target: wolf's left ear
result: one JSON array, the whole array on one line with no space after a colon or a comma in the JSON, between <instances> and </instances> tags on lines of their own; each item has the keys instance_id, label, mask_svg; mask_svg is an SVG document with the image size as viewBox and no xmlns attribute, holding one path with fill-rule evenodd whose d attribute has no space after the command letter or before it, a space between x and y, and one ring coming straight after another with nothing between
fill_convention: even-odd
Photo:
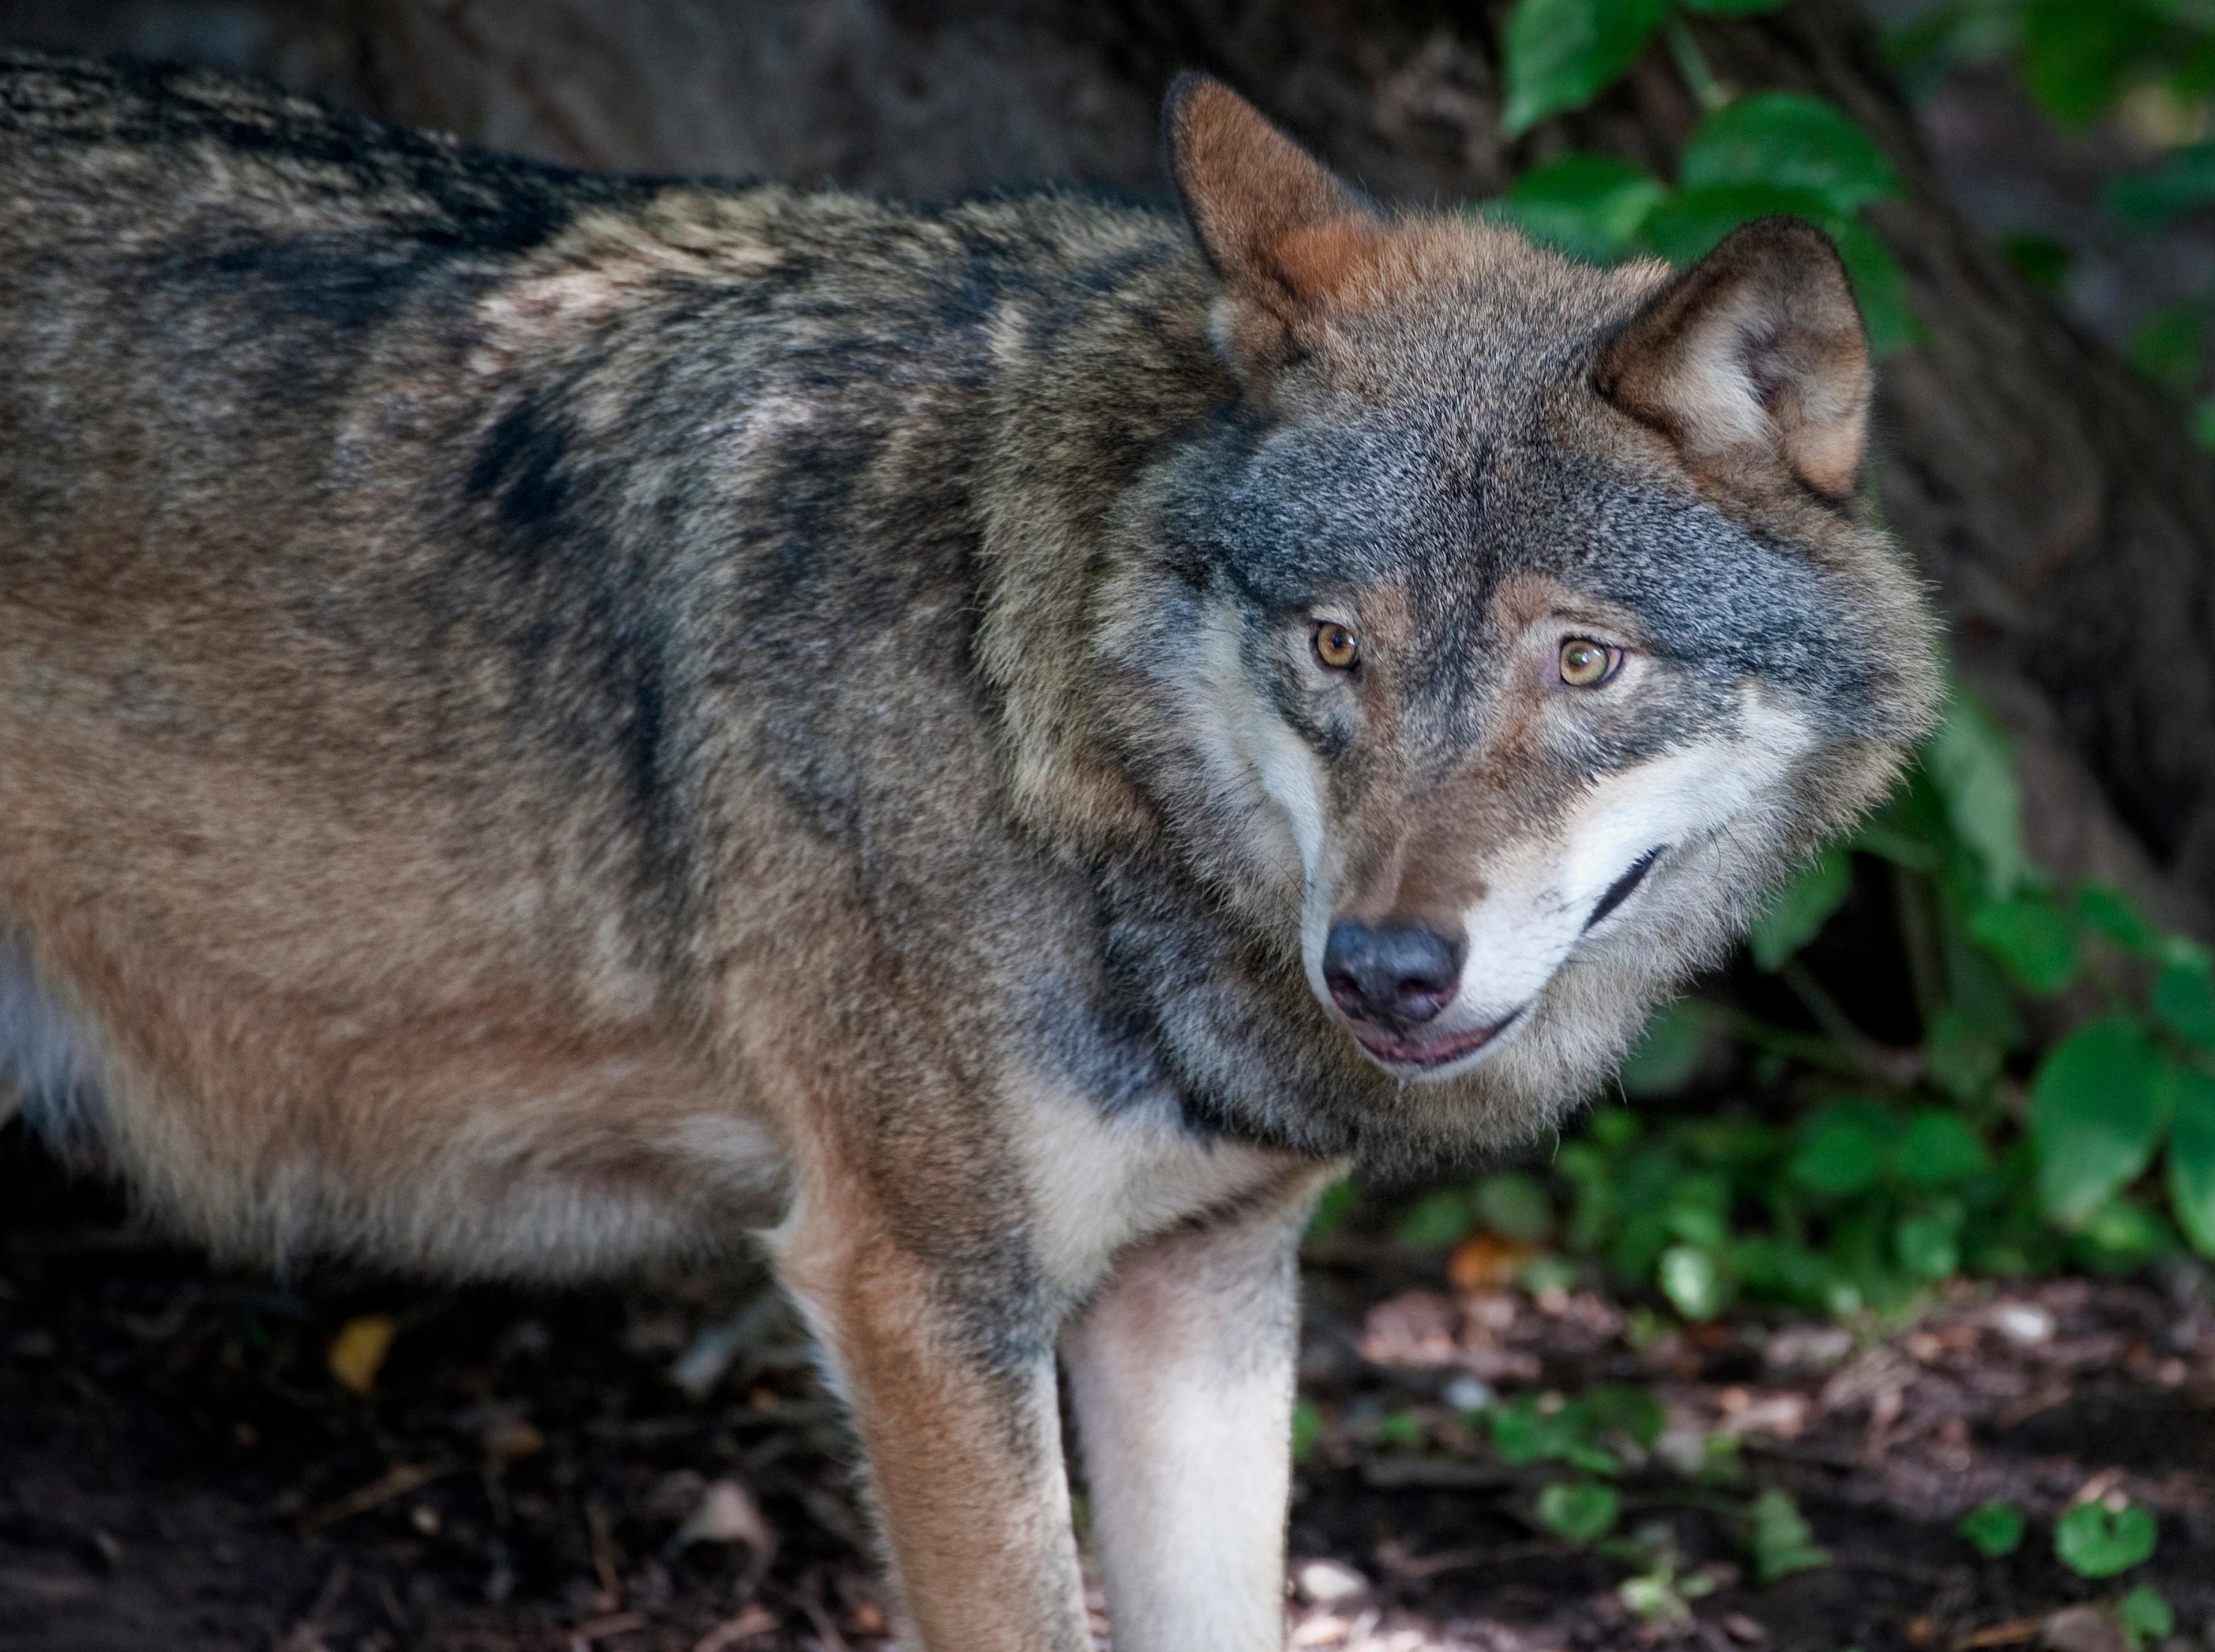
<instances>
[{"instance_id":1,"label":"wolf's left ear","mask_svg":"<svg viewBox=\"0 0 2215 1652\"><path fill-rule=\"evenodd\" d=\"M1300 321L1335 304L1356 302L1386 236L1386 226L1365 200L1221 82L1188 72L1171 84L1164 106L1164 127L1170 167L1185 211L1208 260L1241 312L1233 323L1235 352L1273 353Z\"/></svg>"},{"instance_id":2,"label":"wolf's left ear","mask_svg":"<svg viewBox=\"0 0 2215 1652\"><path fill-rule=\"evenodd\" d=\"M1818 494L1834 501L1850 497L1864 450L1871 372L1865 332L1840 258L1827 236L1801 219L1779 217L1758 219L1736 230L1697 264L1664 288L1602 353L1598 385L1618 407L1669 436L1694 472L1715 473L1779 466Z\"/></svg>"}]
</instances>

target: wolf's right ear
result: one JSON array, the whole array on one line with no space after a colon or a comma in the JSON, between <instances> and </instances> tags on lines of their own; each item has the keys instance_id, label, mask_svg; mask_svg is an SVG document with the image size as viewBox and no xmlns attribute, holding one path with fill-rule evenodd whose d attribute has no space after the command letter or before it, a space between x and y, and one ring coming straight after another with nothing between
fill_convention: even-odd
<instances>
[{"instance_id":1,"label":"wolf's right ear","mask_svg":"<svg viewBox=\"0 0 2215 1652\"><path fill-rule=\"evenodd\" d=\"M1187 72L1173 82L1164 102L1164 129L1170 167L1183 207L1201 247L1232 303L1227 343L1236 365L1258 369L1282 358L1299 324L1334 306L1358 304L1387 238L1387 227L1365 201L1220 81Z\"/></svg>"},{"instance_id":2,"label":"wolf's right ear","mask_svg":"<svg viewBox=\"0 0 2215 1652\"><path fill-rule=\"evenodd\" d=\"M1730 233L1709 255L1665 287L1602 353L1597 385L1618 407L1669 437L1696 476L1783 471L1832 502L1850 497L1863 452L1872 375L1865 333L1841 260L1827 236L1801 219L1779 217L1755 220Z\"/></svg>"}]
</instances>

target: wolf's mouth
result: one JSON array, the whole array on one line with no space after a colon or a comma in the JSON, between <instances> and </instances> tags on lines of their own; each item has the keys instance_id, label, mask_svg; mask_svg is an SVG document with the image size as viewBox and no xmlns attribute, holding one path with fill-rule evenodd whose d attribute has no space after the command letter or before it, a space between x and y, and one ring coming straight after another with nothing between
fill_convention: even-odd
<instances>
[{"instance_id":1,"label":"wolf's mouth","mask_svg":"<svg viewBox=\"0 0 2215 1652\"><path fill-rule=\"evenodd\" d=\"M1392 1066L1431 1071L1445 1066L1483 1047L1515 1022L1523 1011L1519 1007L1488 1026L1430 1037L1397 1037L1365 1028L1353 1029L1353 1035L1364 1050L1378 1061Z\"/></svg>"}]
</instances>

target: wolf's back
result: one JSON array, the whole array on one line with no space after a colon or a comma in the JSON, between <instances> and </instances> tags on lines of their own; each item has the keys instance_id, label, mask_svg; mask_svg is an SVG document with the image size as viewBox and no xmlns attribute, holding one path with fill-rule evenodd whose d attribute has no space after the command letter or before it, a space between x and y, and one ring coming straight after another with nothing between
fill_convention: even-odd
<instances>
[{"instance_id":1,"label":"wolf's back","mask_svg":"<svg viewBox=\"0 0 2215 1652\"><path fill-rule=\"evenodd\" d=\"M443 1118L505 1153L519 1139L590 1143L683 1107L746 1111L733 1009L795 990L862 1003L862 930L881 922L919 947L972 921L960 892L984 881L1027 918L1025 961L1064 916L1000 809L995 705L977 670L985 476L1023 484L1044 431L1007 415L1006 374L1062 372L1093 387L1063 440L1102 440L1118 469L1071 491L1071 508L1113 494L1158 439L1220 392L1200 330L1206 280L1181 233L1159 218L1046 197L923 210L772 187L585 178L380 127L214 77L16 57L0 66L0 1078L41 1090L46 1120L97 1138L191 1228L239 1250L342 1242L507 1267L535 1218L433 1232L448 1207L397 1190L460 1175L472 1149L437 1150ZM672 1242L662 1205L612 1250ZM495 1125L484 1098L503 1095L541 1123Z\"/></svg>"}]
</instances>

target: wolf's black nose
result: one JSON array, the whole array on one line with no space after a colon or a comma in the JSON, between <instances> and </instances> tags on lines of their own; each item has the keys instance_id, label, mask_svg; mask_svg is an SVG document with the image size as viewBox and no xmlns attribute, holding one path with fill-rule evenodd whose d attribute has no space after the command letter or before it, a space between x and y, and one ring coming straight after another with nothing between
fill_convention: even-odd
<instances>
[{"instance_id":1,"label":"wolf's black nose","mask_svg":"<svg viewBox=\"0 0 2215 1652\"><path fill-rule=\"evenodd\" d=\"M1367 1022L1408 1026L1429 1021L1446 1007L1457 993L1465 943L1420 926L1389 922L1373 925L1350 918L1335 921L1328 933L1322 963L1325 983L1334 1001L1347 1016Z\"/></svg>"}]
</instances>

